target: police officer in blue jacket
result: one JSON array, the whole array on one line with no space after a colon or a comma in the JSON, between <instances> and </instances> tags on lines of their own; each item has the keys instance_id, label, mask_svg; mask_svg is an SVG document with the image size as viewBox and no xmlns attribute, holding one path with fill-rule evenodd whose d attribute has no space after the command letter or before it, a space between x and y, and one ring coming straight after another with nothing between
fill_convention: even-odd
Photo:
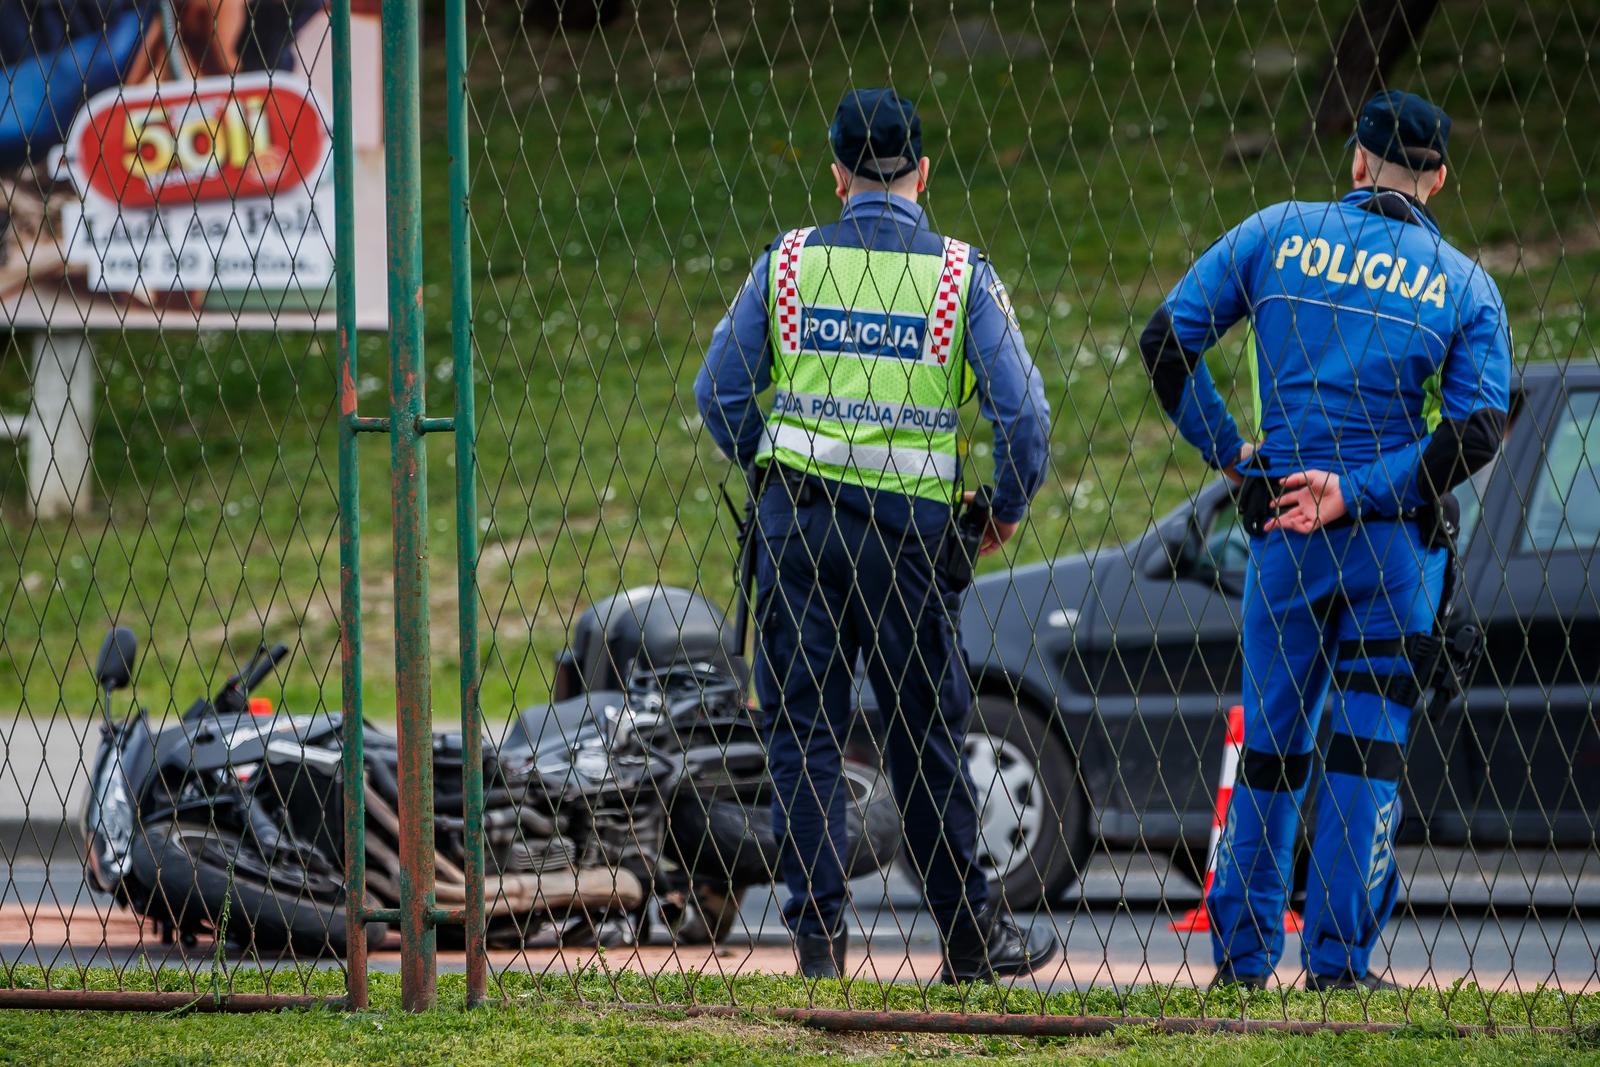
<instances>
[{"instance_id":1,"label":"police officer in blue jacket","mask_svg":"<svg viewBox=\"0 0 1600 1067\"><path fill-rule=\"evenodd\" d=\"M981 551L992 552L1014 533L1043 477L1048 454L1048 406L1003 287L986 260L967 244L933 233L918 202L930 171L914 106L889 88L848 92L830 129L836 194L844 206L836 223L790 231L769 246L714 333L694 390L713 440L740 467L757 470L756 688L770 721L769 757L788 896L785 913L805 976L845 974L848 843L840 747L852 717L852 679L858 658L864 661L883 715L889 769L903 818L907 852L924 880L926 900L944 941L946 981L1026 974L1050 960L1059 947L1052 931L1022 932L990 905L984 873L974 860L979 816L962 746L973 698L957 625L960 597L938 565L951 533L963 452L957 408L974 392L994 432L995 493ZM757 394L776 390L765 416Z\"/></svg>"},{"instance_id":2,"label":"police officer in blue jacket","mask_svg":"<svg viewBox=\"0 0 1600 1067\"><path fill-rule=\"evenodd\" d=\"M1335 202L1285 202L1256 213L1212 245L1174 288L1141 336L1141 351L1161 406L1210 465L1240 483L1240 518L1252 533L1243 618L1245 729L1240 771L1208 900L1219 982L1264 985L1279 960L1296 841L1324 705L1332 721L1315 815L1302 951L1310 989L1381 987L1368 962L1398 894L1393 847L1408 726L1440 656L1437 623L1450 555L1450 491L1493 458L1505 429L1512 355L1506 313L1496 285L1475 262L1445 242L1426 204L1445 184L1450 119L1417 95L1386 91L1367 102L1358 117L1350 194ZM1259 445L1244 442L1202 358L1231 325L1250 319L1257 386Z\"/></svg>"}]
</instances>

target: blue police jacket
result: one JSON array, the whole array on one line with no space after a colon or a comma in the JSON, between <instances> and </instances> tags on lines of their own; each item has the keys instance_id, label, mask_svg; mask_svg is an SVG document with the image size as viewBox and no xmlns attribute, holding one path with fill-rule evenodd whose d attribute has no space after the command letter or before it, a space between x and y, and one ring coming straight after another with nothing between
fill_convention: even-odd
<instances>
[{"instance_id":1,"label":"blue police jacket","mask_svg":"<svg viewBox=\"0 0 1600 1067\"><path fill-rule=\"evenodd\" d=\"M976 377L981 413L994 427L995 494L992 512L998 521L1019 522L1042 481L1048 459L1049 410L1040 376L1029 356L1003 285L980 254L968 289L965 356ZM710 434L724 453L745 468L752 462L765 435L765 416L758 396L771 386L772 355L768 316L768 254L761 255L729 311L716 328L695 384L696 400ZM929 229L922 208L914 202L885 192L850 196L837 223L816 228L806 243L939 255L943 240ZM881 493L872 501L860 487L840 486L840 503L870 510L878 522L932 531L949 522L949 507L941 503Z\"/></svg>"},{"instance_id":2,"label":"blue police jacket","mask_svg":"<svg viewBox=\"0 0 1600 1067\"><path fill-rule=\"evenodd\" d=\"M1287 202L1260 211L1213 243L1174 288L1141 336L1141 351L1162 406L1184 437L1216 468L1228 468L1239 458L1243 441L1202 357L1238 319L1251 320L1259 444L1250 468L1275 477L1311 468L1337 473L1348 510L1355 517L1393 517L1431 502L1489 461L1502 438L1509 399L1512 350L1504 303L1488 273L1442 239L1436 222L1420 202L1397 191L1365 188L1330 203Z\"/></svg>"}]
</instances>

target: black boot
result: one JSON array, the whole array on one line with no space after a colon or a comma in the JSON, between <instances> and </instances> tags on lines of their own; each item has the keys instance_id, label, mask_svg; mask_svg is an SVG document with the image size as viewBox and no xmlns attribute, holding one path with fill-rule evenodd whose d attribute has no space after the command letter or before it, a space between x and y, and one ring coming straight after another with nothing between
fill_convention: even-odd
<instances>
[{"instance_id":1,"label":"black boot","mask_svg":"<svg viewBox=\"0 0 1600 1067\"><path fill-rule=\"evenodd\" d=\"M1024 932L1012 921L994 915L992 906L979 913L970 923L962 924L946 941L942 981L950 984L981 980L994 982L1004 978L1024 975L1037 971L1055 958L1061 946L1053 929L1043 922Z\"/></svg>"},{"instance_id":2,"label":"black boot","mask_svg":"<svg viewBox=\"0 0 1600 1067\"><path fill-rule=\"evenodd\" d=\"M1207 989L1212 991L1231 986L1241 988L1245 990L1264 990L1268 984L1265 976L1242 975L1235 972L1230 964L1220 966Z\"/></svg>"},{"instance_id":3,"label":"black boot","mask_svg":"<svg viewBox=\"0 0 1600 1067\"><path fill-rule=\"evenodd\" d=\"M848 940L847 928L841 926L840 930L831 937L824 935L798 935L795 940L801 975L806 979L841 978L846 974L846 952Z\"/></svg>"},{"instance_id":4,"label":"black boot","mask_svg":"<svg viewBox=\"0 0 1600 1067\"><path fill-rule=\"evenodd\" d=\"M1337 991L1354 991L1389 992L1400 991L1402 986L1378 977L1370 972L1358 977L1347 971L1338 975L1328 976L1308 973L1306 979L1306 987L1308 991L1318 992Z\"/></svg>"}]
</instances>

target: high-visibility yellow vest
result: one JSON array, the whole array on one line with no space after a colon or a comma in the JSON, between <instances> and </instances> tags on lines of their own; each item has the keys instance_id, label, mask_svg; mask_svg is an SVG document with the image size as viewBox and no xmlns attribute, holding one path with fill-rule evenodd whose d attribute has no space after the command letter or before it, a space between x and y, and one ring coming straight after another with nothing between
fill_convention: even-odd
<instances>
[{"instance_id":1,"label":"high-visibility yellow vest","mask_svg":"<svg viewBox=\"0 0 1600 1067\"><path fill-rule=\"evenodd\" d=\"M768 305L776 396L758 462L771 461L847 484L951 503L958 488L960 453L959 406L973 394L973 380L964 358L966 294L974 268L970 246L947 237L942 256L822 245L805 248L812 227L787 232L769 259Z\"/></svg>"}]
</instances>

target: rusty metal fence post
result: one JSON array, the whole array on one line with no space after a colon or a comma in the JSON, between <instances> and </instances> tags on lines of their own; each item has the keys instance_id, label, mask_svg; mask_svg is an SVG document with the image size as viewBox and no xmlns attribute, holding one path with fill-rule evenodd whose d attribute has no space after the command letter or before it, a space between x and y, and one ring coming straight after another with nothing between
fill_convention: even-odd
<instances>
[{"instance_id":1,"label":"rusty metal fence post","mask_svg":"<svg viewBox=\"0 0 1600 1067\"><path fill-rule=\"evenodd\" d=\"M430 419L425 406L420 10L395 1L353 17L351 0L306 6L287 23L251 21L237 40L191 33L174 0L108 17L95 47L136 53L141 39L158 45L154 70L129 60L130 81L71 104L72 85L51 83L66 124L35 129L0 147L0 324L83 339L71 377L35 359L33 413L0 417L2 436L27 440L28 506L39 505L23 540L5 539L24 600L34 596L37 568L75 542L92 561L121 550L126 586L89 584L115 622L150 612L148 638L121 624L104 641L94 691L103 731L81 738L66 715L39 716L45 692L23 678L18 692L38 754L9 729L0 770L0 849L8 861L0 908L23 908L28 951L48 962L41 912L50 899L90 897L92 905L62 907L59 922L76 983L91 978L72 953L75 941L115 953L142 949L148 932L170 949L191 985L202 981L188 950L208 934L209 1008L248 1010L336 1001L273 991L273 967L258 966L267 992L234 989L228 945L278 951L309 984L317 963L343 951L346 1006L368 1004L368 926L399 925L404 1005L417 1010L435 1003L437 927L463 925L470 1005L483 1001L486 981L483 821L484 761L478 678L476 460L468 200L465 4L450 2L448 43L454 416ZM456 430L462 752L459 885L443 908L436 899L425 434ZM359 436L390 434L397 745L366 714ZM29 634L7 627L8 661L49 663L52 707L74 706L86 657L61 654L95 613L63 611L60 574L44 591ZM267 546L301 628L294 646L250 636L253 655L232 660L228 616ZM11 965L8 945L0 1004L146 1008L194 1005L193 992L131 986L63 991L47 962L39 980ZM325 619L337 629L338 757L306 742L333 719L315 683L299 677L289 707L257 692ZM233 597L170 596L180 577L169 569L157 589L134 572L154 550L172 566L185 542L238 552L239 580ZM141 665L168 672L173 656L186 686L234 671L215 696L177 710L113 696L136 683ZM304 411L309 432L273 425L274 444L294 443L297 470L251 446L266 435L230 421L227 446L204 418L249 416L241 379L253 376L269 420ZM362 416L358 332L389 325L389 415ZM32 72L66 67L44 25L31 54L4 57L6 113L26 119ZM241 482L262 498L219 500L217 530L197 538L194 518L208 503L192 491L208 445L236 463L213 487L228 494ZM92 455L98 393L109 391L132 485L120 495L109 464L96 473ZM327 422L338 470L316 501L318 404L297 396L319 369L332 370ZM68 810L86 787L91 796L82 889L61 887ZM326 516L337 536L337 604L325 610L313 526ZM42 873L20 901L9 860L43 833ZM371 290L384 265L371 260L374 215L387 232L387 314ZM173 427L178 440L202 439L200 457L150 465ZM310 796L290 754L339 779L331 794ZM42 507L37 470L60 466L66 497ZM104 130L137 149L108 170L97 162ZM305 888L278 892L260 864L298 868ZM107 932L131 909L135 941L107 948ZM140 535L124 541L130 491L145 505ZM387 858L376 903L369 885L371 847ZM58 793L59 815L29 808L42 789ZM332 359L320 369L317 330L333 334ZM141 240L125 225L124 209L145 211ZM396 833L388 845L370 842L369 819ZM149 493L148 474L173 475L165 496ZM374 790L372 773L400 782L391 797ZM91 329L111 340L103 359L88 344ZM301 352L283 343L296 330L309 338ZM148 753L125 774L123 750ZM290 858L272 841L301 840ZM212 387L217 403L187 408ZM269 378L285 363L291 388ZM166 982L159 956L147 981ZM189 600L181 620L163 606ZM111 516L94 510L103 490Z\"/></svg>"},{"instance_id":2,"label":"rusty metal fence post","mask_svg":"<svg viewBox=\"0 0 1600 1067\"><path fill-rule=\"evenodd\" d=\"M478 621L477 435L473 330L466 0L446 0L446 86L449 165L452 372L454 388L455 485L461 716L465 905L463 912L468 1007L478 1004L486 994L488 967L485 942L484 740L480 700Z\"/></svg>"},{"instance_id":3,"label":"rusty metal fence post","mask_svg":"<svg viewBox=\"0 0 1600 1067\"><path fill-rule=\"evenodd\" d=\"M391 503L394 533L395 644L399 766L400 908L402 1002L409 1011L425 1010L436 1002L438 926L458 922L464 927L469 1006L483 1000L487 971L484 951L483 744L478 702L477 661L475 422L473 381L465 87L465 7L462 0L447 4L446 48L452 298L451 303L454 415L431 419L425 409L424 309L419 54L419 14L416 5L386 0L384 7L384 107L387 153L385 190L389 240ZM463 902L459 908L440 908L436 897L434 784L428 581L426 434L454 431L456 442L456 518L461 665Z\"/></svg>"},{"instance_id":4,"label":"rusty metal fence post","mask_svg":"<svg viewBox=\"0 0 1600 1067\"><path fill-rule=\"evenodd\" d=\"M355 265L355 171L351 97L351 0L333 0L331 7L334 60L333 130L336 197L336 266L337 334L339 557L339 641L341 666L344 844L347 931L346 994L351 1007L359 1009L368 1005L365 872L366 864L366 828L360 542L360 519L358 435L362 429L358 412Z\"/></svg>"},{"instance_id":5,"label":"rusty metal fence post","mask_svg":"<svg viewBox=\"0 0 1600 1067\"><path fill-rule=\"evenodd\" d=\"M389 306L390 310L389 417L394 560L396 713L399 750L399 871L402 1002L408 1011L432 1007L436 997L436 951L431 684L428 604L427 467L423 443L425 408L424 314L419 57L420 8L410 0L385 0L383 7L383 110L385 125Z\"/></svg>"}]
</instances>

